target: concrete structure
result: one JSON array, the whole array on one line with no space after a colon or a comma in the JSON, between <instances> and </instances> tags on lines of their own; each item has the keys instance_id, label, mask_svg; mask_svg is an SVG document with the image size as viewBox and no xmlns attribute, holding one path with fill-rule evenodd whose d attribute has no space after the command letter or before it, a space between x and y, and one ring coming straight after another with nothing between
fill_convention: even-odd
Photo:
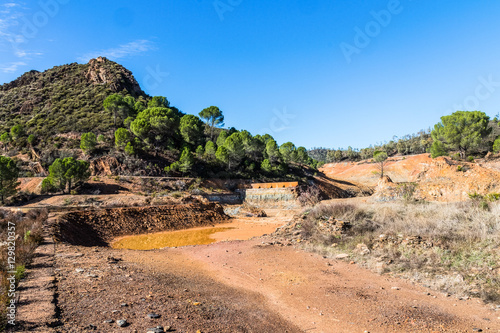
<instances>
[{"instance_id":1,"label":"concrete structure","mask_svg":"<svg viewBox=\"0 0 500 333\"><path fill-rule=\"evenodd\" d=\"M275 183L257 183L251 184L252 189L262 189L281 188L294 188L298 186L298 182L277 182Z\"/></svg>"}]
</instances>

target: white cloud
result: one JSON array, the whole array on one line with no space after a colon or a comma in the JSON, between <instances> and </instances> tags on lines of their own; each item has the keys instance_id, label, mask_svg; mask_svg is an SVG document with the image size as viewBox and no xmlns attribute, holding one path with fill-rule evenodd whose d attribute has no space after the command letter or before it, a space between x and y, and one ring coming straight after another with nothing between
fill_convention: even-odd
<instances>
[{"instance_id":1,"label":"white cloud","mask_svg":"<svg viewBox=\"0 0 500 333\"><path fill-rule=\"evenodd\" d=\"M14 63L10 63L3 66L5 67L0 67L0 71L4 72L5 73L11 73L17 71L18 67L22 66L26 66L27 64L23 62L12 62Z\"/></svg>"},{"instance_id":2,"label":"white cloud","mask_svg":"<svg viewBox=\"0 0 500 333\"><path fill-rule=\"evenodd\" d=\"M8 8L19 6L18 4L12 2L10 3L6 3L1 6Z\"/></svg>"},{"instance_id":3,"label":"white cloud","mask_svg":"<svg viewBox=\"0 0 500 333\"><path fill-rule=\"evenodd\" d=\"M117 47L95 52L88 53L78 58L78 60L82 62L86 62L91 59L101 56L106 57L112 59L118 59L137 54L146 52L155 49L154 45L151 41L147 40L138 40L122 45Z\"/></svg>"}]
</instances>

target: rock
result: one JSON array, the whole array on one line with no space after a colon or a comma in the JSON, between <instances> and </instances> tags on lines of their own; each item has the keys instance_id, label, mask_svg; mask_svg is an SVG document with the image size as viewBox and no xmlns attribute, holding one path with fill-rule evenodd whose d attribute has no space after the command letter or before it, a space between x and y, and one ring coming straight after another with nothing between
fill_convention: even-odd
<instances>
[{"instance_id":1,"label":"rock","mask_svg":"<svg viewBox=\"0 0 500 333\"><path fill-rule=\"evenodd\" d=\"M81 268L78 268L74 270L76 271L74 272L79 273L83 273L85 270Z\"/></svg>"},{"instance_id":2,"label":"rock","mask_svg":"<svg viewBox=\"0 0 500 333\"><path fill-rule=\"evenodd\" d=\"M117 323L118 326L121 327L126 327L128 324L126 320L122 319L123 320L118 320Z\"/></svg>"},{"instance_id":3,"label":"rock","mask_svg":"<svg viewBox=\"0 0 500 333\"><path fill-rule=\"evenodd\" d=\"M388 266L385 262L377 262L375 266L375 269L378 274L383 274L386 270Z\"/></svg>"},{"instance_id":4,"label":"rock","mask_svg":"<svg viewBox=\"0 0 500 333\"><path fill-rule=\"evenodd\" d=\"M126 307L129 305L127 303L123 303L122 302L121 307Z\"/></svg>"},{"instance_id":5,"label":"rock","mask_svg":"<svg viewBox=\"0 0 500 333\"><path fill-rule=\"evenodd\" d=\"M147 333L163 333L165 332L162 326L158 326L155 328L149 328L147 329Z\"/></svg>"},{"instance_id":6,"label":"rock","mask_svg":"<svg viewBox=\"0 0 500 333\"><path fill-rule=\"evenodd\" d=\"M155 313L148 313L147 316L148 317L152 319L160 318L160 315Z\"/></svg>"},{"instance_id":7,"label":"rock","mask_svg":"<svg viewBox=\"0 0 500 333\"><path fill-rule=\"evenodd\" d=\"M114 320L110 319L106 319L108 320L104 320L103 323L109 324L114 323Z\"/></svg>"},{"instance_id":8,"label":"rock","mask_svg":"<svg viewBox=\"0 0 500 333\"><path fill-rule=\"evenodd\" d=\"M481 332L484 331L480 328L473 328L473 331L476 332Z\"/></svg>"},{"instance_id":9,"label":"rock","mask_svg":"<svg viewBox=\"0 0 500 333\"><path fill-rule=\"evenodd\" d=\"M371 253L371 252L366 244L360 243L356 245L356 250L354 250L362 255L367 255Z\"/></svg>"},{"instance_id":10,"label":"rock","mask_svg":"<svg viewBox=\"0 0 500 333\"><path fill-rule=\"evenodd\" d=\"M400 290L400 288L398 287L391 287L392 290Z\"/></svg>"},{"instance_id":11,"label":"rock","mask_svg":"<svg viewBox=\"0 0 500 333\"><path fill-rule=\"evenodd\" d=\"M335 256L335 259L345 259L349 257L349 254L343 253L344 254L339 254Z\"/></svg>"}]
</instances>

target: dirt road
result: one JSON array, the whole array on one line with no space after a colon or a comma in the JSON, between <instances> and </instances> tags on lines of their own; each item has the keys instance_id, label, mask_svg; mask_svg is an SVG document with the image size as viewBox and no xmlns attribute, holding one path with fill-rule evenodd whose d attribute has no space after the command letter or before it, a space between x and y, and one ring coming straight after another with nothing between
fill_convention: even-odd
<instances>
[{"instance_id":1,"label":"dirt road","mask_svg":"<svg viewBox=\"0 0 500 333\"><path fill-rule=\"evenodd\" d=\"M317 255L304 252L289 246L265 245L260 240L237 241L200 246L171 249L143 253L128 251L125 258L133 262L143 262L150 270L169 271L182 271L188 276L194 271L236 289L258 294L263 300L265 306L304 331L315 332L472 332L481 330L485 332L500 332L500 312L490 310L476 300L460 300L412 284L406 281L378 275L348 263L325 259Z\"/></svg>"}]
</instances>

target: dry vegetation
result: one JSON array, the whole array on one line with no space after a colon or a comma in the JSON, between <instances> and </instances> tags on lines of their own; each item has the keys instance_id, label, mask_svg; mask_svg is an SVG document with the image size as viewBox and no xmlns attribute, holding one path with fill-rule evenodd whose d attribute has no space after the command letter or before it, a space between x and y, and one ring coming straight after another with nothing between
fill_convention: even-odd
<instances>
[{"instance_id":1,"label":"dry vegetation","mask_svg":"<svg viewBox=\"0 0 500 333\"><path fill-rule=\"evenodd\" d=\"M8 210L0 210L0 244L0 303L6 305L10 300L8 296L9 283L7 279L9 270L8 265L8 246L11 246L7 243L8 235L8 226L15 224L15 256L16 286L20 279L24 278L26 264L28 265L33 257L35 248L42 242L42 225L48 216L46 210L33 210L28 212L25 216L20 212L16 212ZM6 323L6 306L0 307L0 330L5 329Z\"/></svg>"},{"instance_id":2,"label":"dry vegetation","mask_svg":"<svg viewBox=\"0 0 500 333\"><path fill-rule=\"evenodd\" d=\"M433 288L461 296L478 296L486 301L500 303L500 202L489 203L470 201L459 203L408 203L400 202L369 204L323 203L307 211L302 220L295 227L301 231L297 236L306 241L304 246L328 256L333 256L343 253L350 254L348 258L383 273L391 273L415 280ZM325 232L324 225L336 221L349 221L352 227L346 233L338 234Z\"/></svg>"}]
</instances>

